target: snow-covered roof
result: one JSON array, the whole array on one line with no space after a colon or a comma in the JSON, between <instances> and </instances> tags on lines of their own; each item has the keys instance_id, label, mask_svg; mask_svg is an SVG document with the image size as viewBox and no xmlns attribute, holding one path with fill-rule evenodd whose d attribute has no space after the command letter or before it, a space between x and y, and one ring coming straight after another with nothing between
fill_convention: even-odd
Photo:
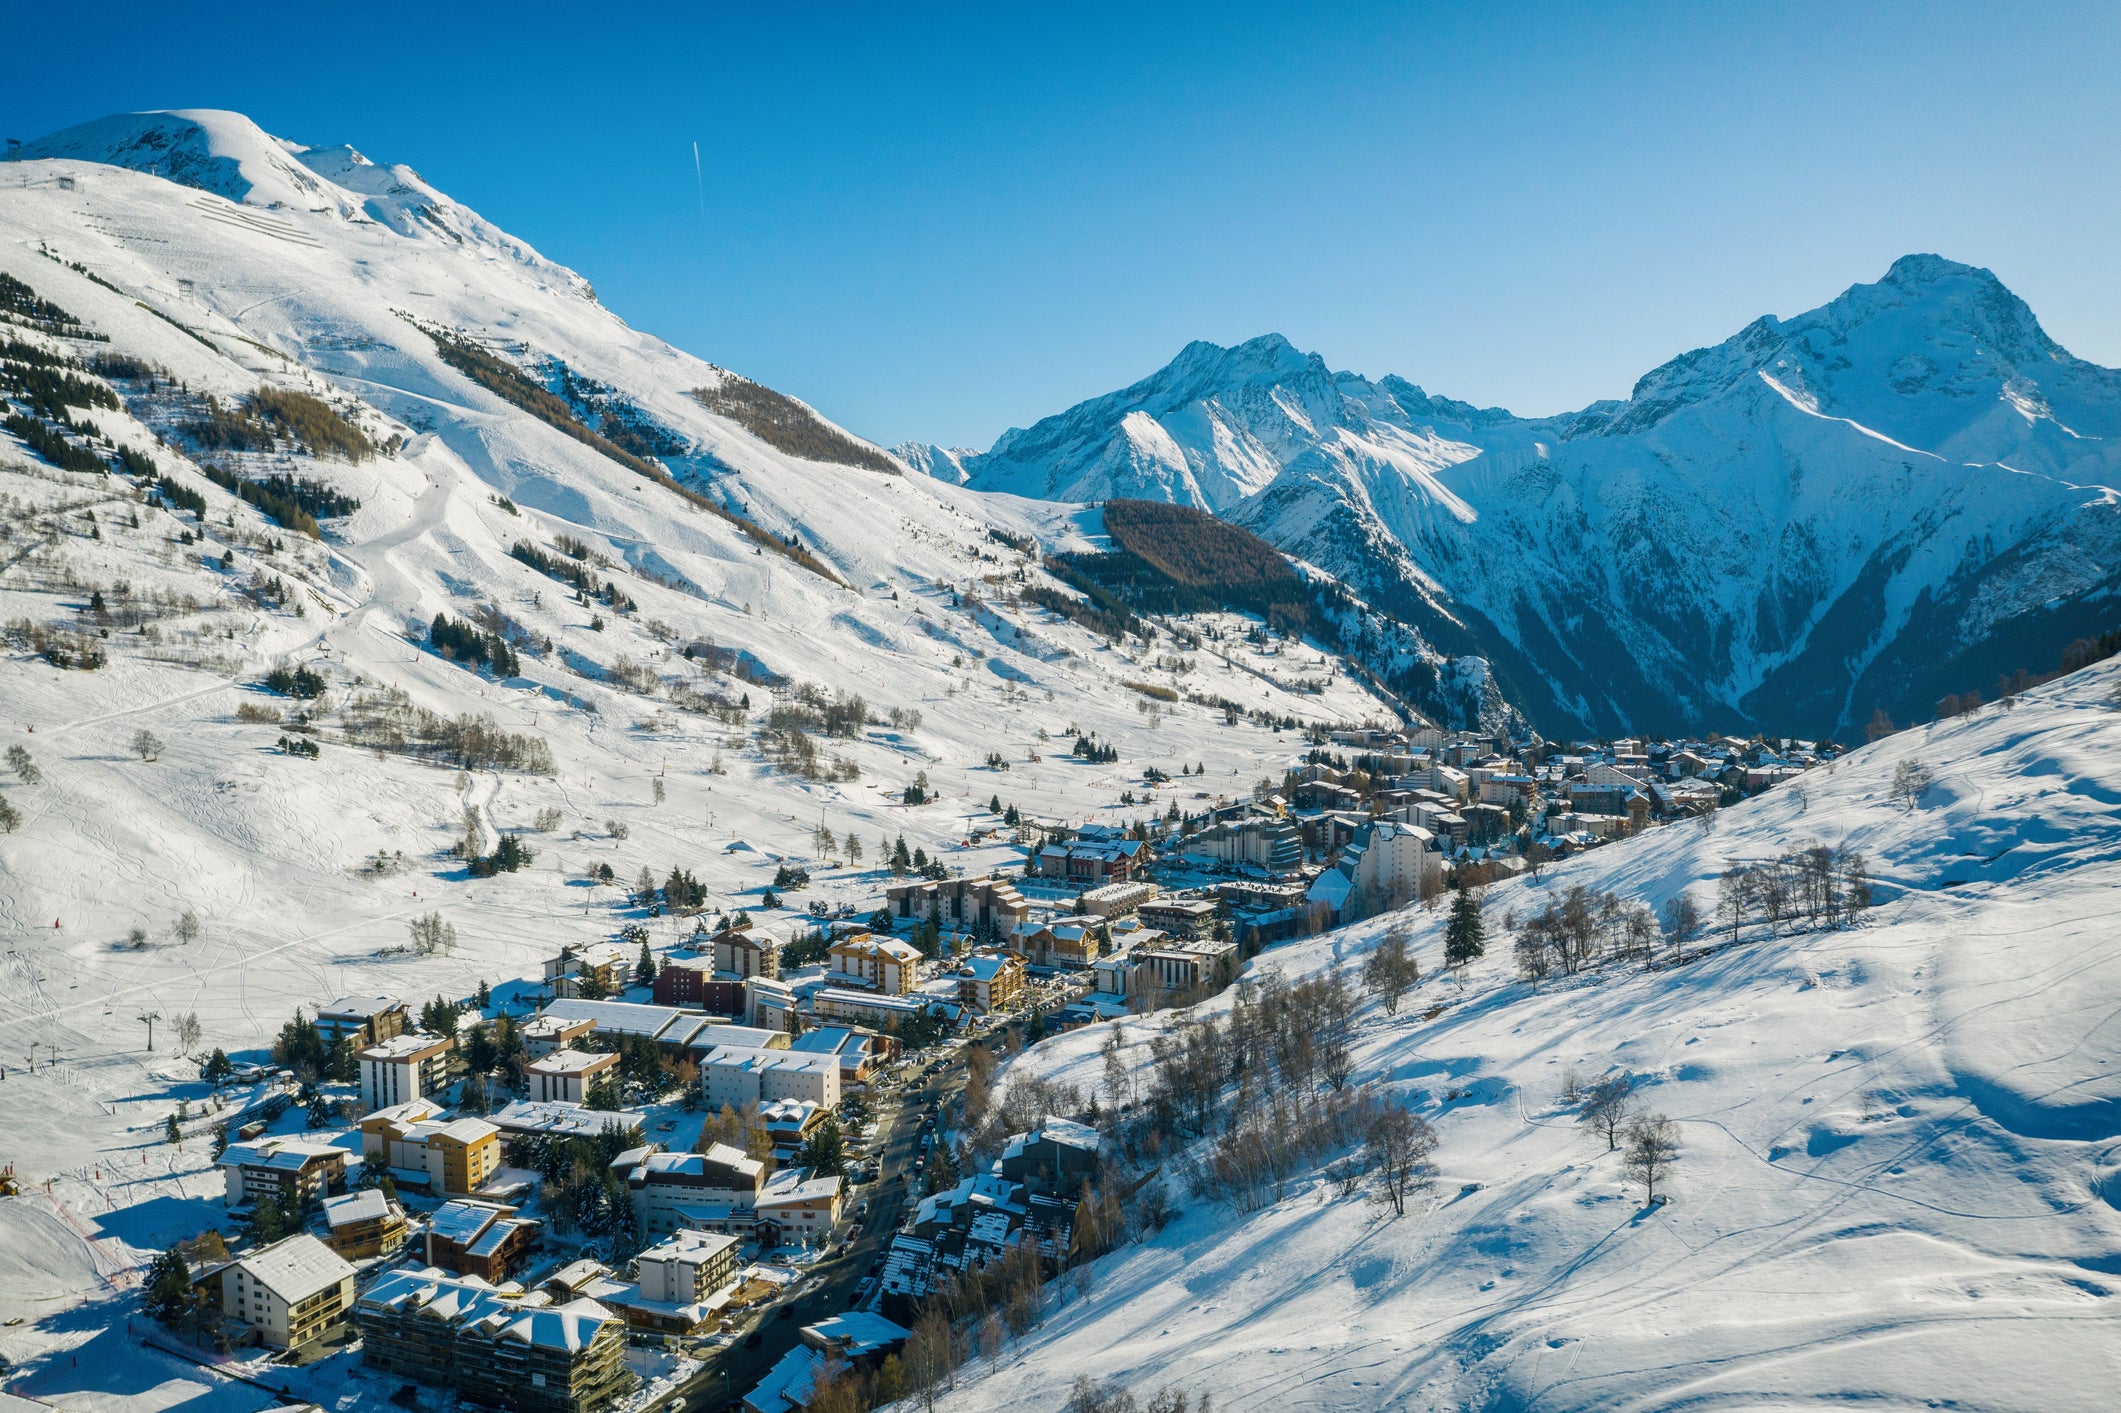
<instances>
[{"instance_id":1,"label":"snow-covered roof","mask_svg":"<svg viewBox=\"0 0 2121 1413\"><path fill-rule=\"evenodd\" d=\"M587 1076L615 1066L619 1063L620 1056L607 1052L584 1052L568 1048L556 1050L530 1063L525 1069L531 1073L553 1076Z\"/></svg>"},{"instance_id":2,"label":"snow-covered roof","mask_svg":"<svg viewBox=\"0 0 2121 1413\"><path fill-rule=\"evenodd\" d=\"M436 1051L449 1049L453 1043L448 1037L408 1031L358 1051L358 1058L372 1061L405 1062L425 1058Z\"/></svg>"},{"instance_id":3,"label":"snow-covered roof","mask_svg":"<svg viewBox=\"0 0 2121 1413\"><path fill-rule=\"evenodd\" d=\"M1013 955L985 953L966 957L957 970L959 975L976 981L991 982L1005 972L1022 964Z\"/></svg>"},{"instance_id":4,"label":"snow-covered roof","mask_svg":"<svg viewBox=\"0 0 2121 1413\"><path fill-rule=\"evenodd\" d=\"M798 1345L785 1353L762 1380L743 1399L744 1406L754 1413L792 1413L807 1406L811 1400L819 1358L814 1351L804 1345Z\"/></svg>"},{"instance_id":5,"label":"snow-covered roof","mask_svg":"<svg viewBox=\"0 0 2121 1413\"><path fill-rule=\"evenodd\" d=\"M637 1110L607 1111L591 1110L582 1105L565 1101L527 1101L517 1100L488 1115L489 1119L499 1130L514 1133L537 1133L584 1137L597 1135L613 1124L622 1128L640 1127L646 1117L645 1112Z\"/></svg>"},{"instance_id":6,"label":"snow-covered roof","mask_svg":"<svg viewBox=\"0 0 2121 1413\"><path fill-rule=\"evenodd\" d=\"M303 1232L236 1260L235 1265L289 1306L339 1285L355 1275L354 1268L317 1238Z\"/></svg>"},{"instance_id":7,"label":"snow-covered roof","mask_svg":"<svg viewBox=\"0 0 2121 1413\"><path fill-rule=\"evenodd\" d=\"M501 1217L508 1215L509 1209L494 1204L460 1200L444 1203L429 1219L429 1231L433 1236L463 1247L475 1240Z\"/></svg>"},{"instance_id":8,"label":"snow-covered roof","mask_svg":"<svg viewBox=\"0 0 2121 1413\"><path fill-rule=\"evenodd\" d=\"M390 1204L379 1188L370 1188L326 1198L320 1205L327 1226L335 1229L363 1222L383 1220L391 1214Z\"/></svg>"},{"instance_id":9,"label":"snow-covered roof","mask_svg":"<svg viewBox=\"0 0 2121 1413\"><path fill-rule=\"evenodd\" d=\"M774 1050L731 1047L718 1047L706 1053L702 1067L743 1069L757 1072L772 1071L819 1074L839 1072L838 1055L813 1053L790 1050Z\"/></svg>"},{"instance_id":10,"label":"snow-covered roof","mask_svg":"<svg viewBox=\"0 0 2121 1413\"><path fill-rule=\"evenodd\" d=\"M267 1136L252 1141L230 1144L219 1161L221 1167L261 1168L279 1171L297 1172L315 1161L345 1160L347 1151L333 1144L289 1136Z\"/></svg>"},{"instance_id":11,"label":"snow-covered roof","mask_svg":"<svg viewBox=\"0 0 2121 1413\"><path fill-rule=\"evenodd\" d=\"M1003 1151L1003 1158L1020 1156L1026 1146L1045 1140L1092 1154L1100 1151L1102 1140L1097 1130L1091 1126L1063 1118L1049 1117L1036 1129L1010 1137Z\"/></svg>"},{"instance_id":12,"label":"snow-covered roof","mask_svg":"<svg viewBox=\"0 0 2121 1413\"><path fill-rule=\"evenodd\" d=\"M546 1304L542 1295L512 1301L476 1276L455 1277L430 1266L424 1269L392 1271L379 1279L357 1303L362 1307L420 1310L462 1327L479 1324L495 1338L572 1352L587 1347L607 1325L619 1317L595 1300L577 1299L561 1304Z\"/></svg>"},{"instance_id":13,"label":"snow-covered roof","mask_svg":"<svg viewBox=\"0 0 2121 1413\"><path fill-rule=\"evenodd\" d=\"M841 1179L833 1176L814 1177L808 1168L791 1168L776 1172L759 1191L755 1206L761 1213L769 1208L803 1204L830 1199L840 1191Z\"/></svg>"},{"instance_id":14,"label":"snow-covered roof","mask_svg":"<svg viewBox=\"0 0 2121 1413\"><path fill-rule=\"evenodd\" d=\"M318 1020L356 1019L367 1020L404 1006L403 1001L390 997L343 997L318 1008Z\"/></svg>"},{"instance_id":15,"label":"snow-covered roof","mask_svg":"<svg viewBox=\"0 0 2121 1413\"><path fill-rule=\"evenodd\" d=\"M849 1357L857 1357L887 1349L909 1339L912 1332L874 1313L861 1311L848 1311L804 1327L800 1332L805 1341Z\"/></svg>"}]
</instances>

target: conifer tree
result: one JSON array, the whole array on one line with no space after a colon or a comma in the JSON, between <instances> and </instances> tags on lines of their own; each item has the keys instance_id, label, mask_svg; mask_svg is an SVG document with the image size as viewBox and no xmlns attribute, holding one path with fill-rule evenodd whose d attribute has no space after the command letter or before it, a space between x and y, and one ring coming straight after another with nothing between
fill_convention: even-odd
<instances>
[{"instance_id":1,"label":"conifer tree","mask_svg":"<svg viewBox=\"0 0 2121 1413\"><path fill-rule=\"evenodd\" d=\"M1478 896L1471 890L1461 889L1453 902L1451 915L1445 930L1445 964L1456 967L1484 955L1484 928Z\"/></svg>"}]
</instances>

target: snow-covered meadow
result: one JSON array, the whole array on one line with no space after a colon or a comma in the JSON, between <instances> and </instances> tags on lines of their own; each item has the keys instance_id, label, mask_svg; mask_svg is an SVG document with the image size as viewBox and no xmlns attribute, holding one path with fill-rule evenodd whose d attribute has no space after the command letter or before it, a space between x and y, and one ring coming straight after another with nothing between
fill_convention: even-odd
<instances>
[{"instance_id":1,"label":"snow-covered meadow","mask_svg":"<svg viewBox=\"0 0 2121 1413\"><path fill-rule=\"evenodd\" d=\"M1377 1080L1412 1100L1441 1136L1434 1190L1402 1220L1317 1178L1258 1215L1195 1204L1156 1238L1105 1259L1090 1297L1068 1301L990 1376L981 1363L952 1408L1050 1408L1080 1371L1124 1381L1140 1396L1165 1385L1209 1392L1222 1410L1785 1408L1844 1401L1885 1408L2100 1409L2113 1407L2121 1267L2121 1016L2121 668L2109 663L1969 717L1896 735L1716 819L1715 829L1670 826L1488 892L1489 954L1456 979L1438 975L1443 914L1414 913L1425 980L1394 1018L1364 1010L1356 1081ZM1747 939L1677 968L1619 964L1535 990L1518 980L1498 919L1578 882L1656 904L1687 887L1708 907L1717 873L1808 841L1850 845L1870 858L1880 902L1860 927ZM1638 1077L1640 1103L1679 1122L1684 1153L1656 1210L1558 1096L1572 1067L1587 1081L1622 1068ZM1095 1091L1103 1083L1103 1024L1044 1042L1011 1065ZM1357 968L1389 918L1261 955L1292 979L1342 959ZM1911 812L1889 799L1896 764L1924 762L1936 782ZM1121 1023L1136 1067L1169 1014Z\"/></svg>"}]
</instances>

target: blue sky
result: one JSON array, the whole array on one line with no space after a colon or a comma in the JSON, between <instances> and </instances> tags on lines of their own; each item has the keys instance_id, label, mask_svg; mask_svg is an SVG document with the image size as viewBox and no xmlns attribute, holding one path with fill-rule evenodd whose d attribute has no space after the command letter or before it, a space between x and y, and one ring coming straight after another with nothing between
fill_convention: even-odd
<instances>
[{"instance_id":1,"label":"blue sky","mask_svg":"<svg viewBox=\"0 0 2121 1413\"><path fill-rule=\"evenodd\" d=\"M0 133L28 138L110 111L189 106L239 108L277 134L409 163L446 191L590 278L606 303L636 325L811 402L865 436L970 445L1153 371L1193 337L1229 343L1271 330L1366 375L1397 373L1441 394L1543 414L1626 393L1636 376L1763 313L1793 314L1921 249L1993 267L2080 356L2121 365L2121 291L2112 254L2121 219L2121 6L1855 5L1506 6L729 7L213 6L15 6L6 23L14 50L81 57L12 73L0 100ZM692 163L697 140L705 174L704 217Z\"/></svg>"}]
</instances>

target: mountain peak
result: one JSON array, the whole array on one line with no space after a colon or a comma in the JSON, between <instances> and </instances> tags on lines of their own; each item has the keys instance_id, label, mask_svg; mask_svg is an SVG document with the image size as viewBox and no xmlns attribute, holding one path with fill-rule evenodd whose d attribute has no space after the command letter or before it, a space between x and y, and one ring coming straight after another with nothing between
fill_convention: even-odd
<instances>
[{"instance_id":1,"label":"mountain peak","mask_svg":"<svg viewBox=\"0 0 2121 1413\"><path fill-rule=\"evenodd\" d=\"M246 204L310 206L322 190L318 180L294 158L299 147L271 136L244 114L224 110L186 109L112 114L34 140L23 146L22 157L82 160L144 172Z\"/></svg>"},{"instance_id":2,"label":"mountain peak","mask_svg":"<svg viewBox=\"0 0 2121 1413\"><path fill-rule=\"evenodd\" d=\"M1931 253L1911 253L1896 259L1879 283L1900 286L1912 286L1931 283L1944 279L1966 277L2000 286L2002 282L1987 268L1968 265Z\"/></svg>"}]
</instances>

